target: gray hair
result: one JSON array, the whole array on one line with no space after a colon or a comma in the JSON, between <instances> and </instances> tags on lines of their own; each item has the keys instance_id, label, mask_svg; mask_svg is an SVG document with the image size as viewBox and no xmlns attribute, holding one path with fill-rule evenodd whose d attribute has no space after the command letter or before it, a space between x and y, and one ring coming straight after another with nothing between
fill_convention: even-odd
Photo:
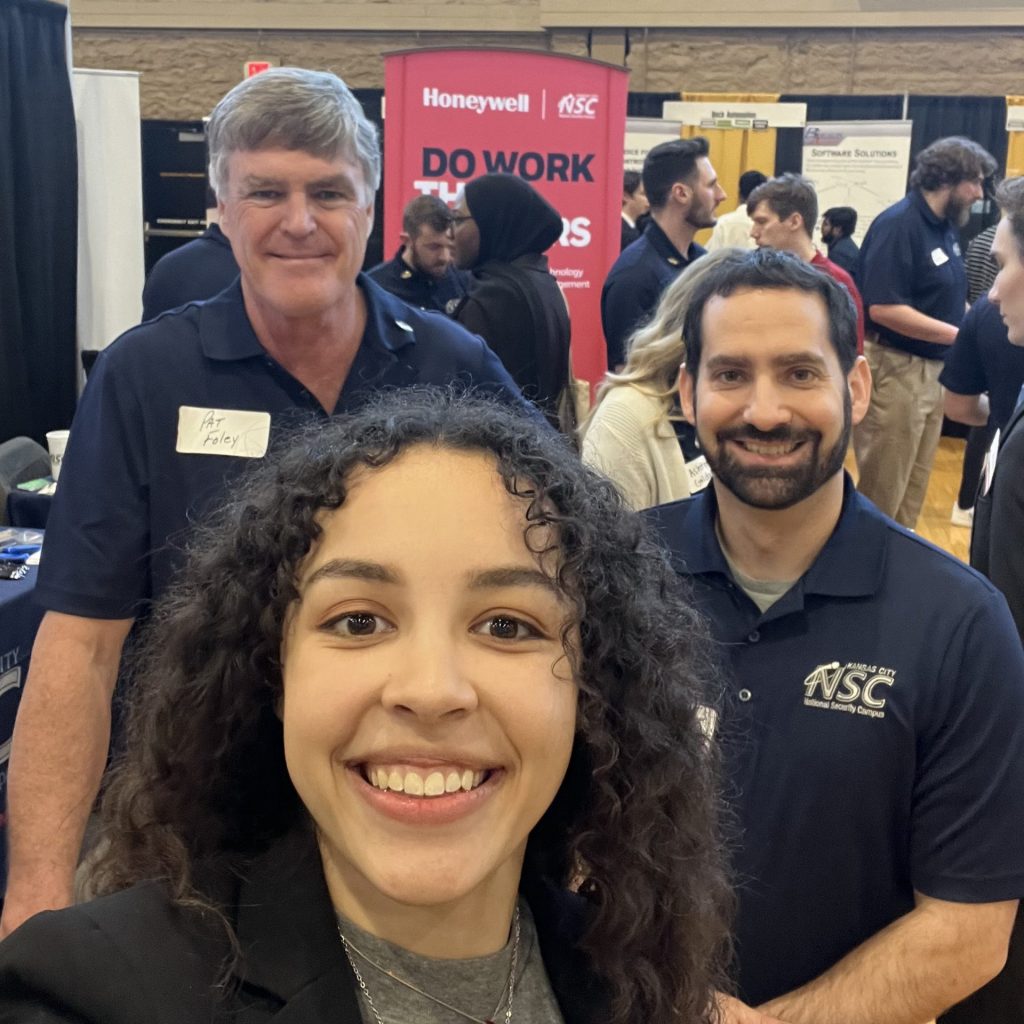
<instances>
[{"instance_id":1,"label":"gray hair","mask_svg":"<svg viewBox=\"0 0 1024 1024\"><path fill-rule=\"evenodd\" d=\"M1006 179L1000 183L995 192L995 198L1003 217L1008 219L1012 233L1020 254L1024 257L1024 176L1019 176Z\"/></svg>"},{"instance_id":2,"label":"gray hair","mask_svg":"<svg viewBox=\"0 0 1024 1024\"><path fill-rule=\"evenodd\" d=\"M361 106L345 83L334 74L285 66L264 71L238 84L221 99L212 112L207 128L210 180L219 197L227 197L228 159L233 152L275 148L301 151L326 159L341 157L352 160L361 168L369 193L367 201L371 200L380 183L380 147L377 127L366 118Z\"/></svg>"}]
</instances>

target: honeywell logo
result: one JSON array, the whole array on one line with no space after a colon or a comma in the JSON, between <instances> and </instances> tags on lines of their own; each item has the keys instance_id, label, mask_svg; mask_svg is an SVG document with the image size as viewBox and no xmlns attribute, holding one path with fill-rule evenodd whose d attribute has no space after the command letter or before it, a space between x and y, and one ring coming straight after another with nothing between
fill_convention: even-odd
<instances>
[{"instance_id":1,"label":"honeywell logo","mask_svg":"<svg viewBox=\"0 0 1024 1024\"><path fill-rule=\"evenodd\" d=\"M445 109L464 109L474 111L480 114L490 111L500 112L529 113L530 95L522 93L510 96L494 96L443 92L435 87L424 87L423 92L423 107L433 107Z\"/></svg>"}]
</instances>

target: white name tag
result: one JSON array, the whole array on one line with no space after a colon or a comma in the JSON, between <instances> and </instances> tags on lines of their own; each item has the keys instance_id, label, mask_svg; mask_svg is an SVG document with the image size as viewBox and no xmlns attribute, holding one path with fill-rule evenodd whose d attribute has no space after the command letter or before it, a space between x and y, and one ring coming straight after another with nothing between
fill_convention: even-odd
<instances>
[{"instance_id":1,"label":"white name tag","mask_svg":"<svg viewBox=\"0 0 1024 1024\"><path fill-rule=\"evenodd\" d=\"M931 251L931 258L935 266L941 266L949 261L949 257L945 251L941 248L937 247Z\"/></svg>"},{"instance_id":2,"label":"white name tag","mask_svg":"<svg viewBox=\"0 0 1024 1024\"><path fill-rule=\"evenodd\" d=\"M685 464L690 488L690 493L695 494L706 488L711 479L712 473L705 457L700 455Z\"/></svg>"},{"instance_id":3,"label":"white name tag","mask_svg":"<svg viewBox=\"0 0 1024 1024\"><path fill-rule=\"evenodd\" d=\"M181 406L179 410L176 451L183 454L220 455L248 458L262 458L268 449L271 418L270 413L257 411L212 409L199 407Z\"/></svg>"}]
</instances>

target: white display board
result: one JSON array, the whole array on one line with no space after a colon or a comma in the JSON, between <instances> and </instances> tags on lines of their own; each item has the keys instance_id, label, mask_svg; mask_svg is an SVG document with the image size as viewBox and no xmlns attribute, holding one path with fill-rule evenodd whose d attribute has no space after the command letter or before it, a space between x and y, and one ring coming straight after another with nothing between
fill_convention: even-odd
<instances>
[{"instance_id":1,"label":"white display board","mask_svg":"<svg viewBox=\"0 0 1024 1024\"><path fill-rule=\"evenodd\" d=\"M641 172L647 154L653 147L664 142L679 139L681 135L682 122L655 118L626 118L624 170Z\"/></svg>"},{"instance_id":2,"label":"white display board","mask_svg":"<svg viewBox=\"0 0 1024 1024\"><path fill-rule=\"evenodd\" d=\"M79 196L78 237L78 350L101 350L126 329L139 323L142 309L141 296L145 274L142 196L141 133L138 73L74 68L72 78L78 145Z\"/></svg>"},{"instance_id":3,"label":"white display board","mask_svg":"<svg viewBox=\"0 0 1024 1024\"><path fill-rule=\"evenodd\" d=\"M804 175L813 181L818 195L820 213L833 206L850 206L857 210L858 221L854 239L859 244L875 216L906 195L911 145L912 121L884 121L823 122L808 124L804 129L802 170ZM815 229L817 239L821 216Z\"/></svg>"}]
</instances>

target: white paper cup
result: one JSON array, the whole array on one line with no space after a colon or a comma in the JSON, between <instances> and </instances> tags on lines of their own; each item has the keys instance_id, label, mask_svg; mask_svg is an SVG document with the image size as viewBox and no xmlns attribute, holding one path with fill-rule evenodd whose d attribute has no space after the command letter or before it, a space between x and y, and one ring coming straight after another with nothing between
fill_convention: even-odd
<instances>
[{"instance_id":1,"label":"white paper cup","mask_svg":"<svg viewBox=\"0 0 1024 1024\"><path fill-rule=\"evenodd\" d=\"M51 462L51 474L56 482L59 477L60 470L70 430L57 430L48 432L46 436Z\"/></svg>"}]
</instances>

